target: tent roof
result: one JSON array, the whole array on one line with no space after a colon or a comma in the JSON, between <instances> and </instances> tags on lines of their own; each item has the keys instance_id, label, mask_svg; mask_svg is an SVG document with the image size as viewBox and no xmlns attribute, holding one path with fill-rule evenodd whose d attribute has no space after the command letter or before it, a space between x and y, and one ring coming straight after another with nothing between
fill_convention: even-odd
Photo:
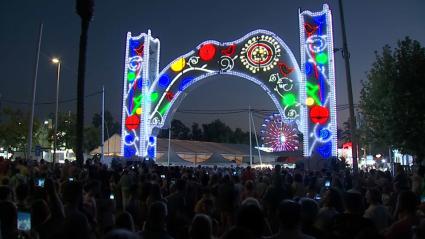
<instances>
[{"instance_id":1,"label":"tent roof","mask_svg":"<svg viewBox=\"0 0 425 239\"><path fill-rule=\"evenodd\" d=\"M170 164L173 165L192 165L192 163L188 161L184 160L171 148L170 151ZM157 162L159 162L163 164L167 164L168 162L168 154L166 153L164 153L161 157L157 159Z\"/></svg>"},{"instance_id":2,"label":"tent roof","mask_svg":"<svg viewBox=\"0 0 425 239\"><path fill-rule=\"evenodd\" d=\"M121 138L119 134L114 134L114 135L105 141L104 142L104 154L109 155L119 155L121 151ZM91 155L100 154L101 152L101 145L90 152Z\"/></svg>"},{"instance_id":3,"label":"tent roof","mask_svg":"<svg viewBox=\"0 0 425 239\"><path fill-rule=\"evenodd\" d=\"M209 165L226 164L231 164L232 162L228 160L225 159L222 155L217 153L213 153L206 161L199 163L202 165Z\"/></svg>"}]
</instances>

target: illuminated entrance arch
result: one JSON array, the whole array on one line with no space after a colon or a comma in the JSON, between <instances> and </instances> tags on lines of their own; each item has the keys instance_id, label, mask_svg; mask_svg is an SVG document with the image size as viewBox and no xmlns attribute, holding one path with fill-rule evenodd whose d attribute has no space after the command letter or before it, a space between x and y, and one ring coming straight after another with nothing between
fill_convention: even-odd
<instances>
[{"instance_id":1,"label":"illuminated entrance arch","mask_svg":"<svg viewBox=\"0 0 425 239\"><path fill-rule=\"evenodd\" d=\"M307 11L300 13L301 69L292 52L282 39L270 31L258 30L251 32L239 39L231 42L205 41L188 53L178 57L159 72L159 59L160 41L152 37L150 32L134 36L127 34L126 60L124 72L123 107L122 112L122 133L121 154L125 157L156 157L156 135L162 127L168 128L172 115L188 92L200 82L217 75L233 75L256 83L271 97L284 123L297 125L298 131L304 135L304 155L325 158L336 155L336 121L332 26L330 10L326 4L321 12L313 13Z\"/></svg>"}]
</instances>

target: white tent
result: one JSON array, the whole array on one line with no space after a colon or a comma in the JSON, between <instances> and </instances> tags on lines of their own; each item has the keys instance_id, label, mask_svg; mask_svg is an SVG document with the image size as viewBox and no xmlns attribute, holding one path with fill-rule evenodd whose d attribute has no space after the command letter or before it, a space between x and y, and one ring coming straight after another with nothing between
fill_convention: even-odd
<instances>
[{"instance_id":1,"label":"white tent","mask_svg":"<svg viewBox=\"0 0 425 239\"><path fill-rule=\"evenodd\" d=\"M202 165L215 166L213 165L222 166L229 166L233 163L229 160L226 160L222 155L217 153L213 153L212 156L205 161L198 164Z\"/></svg>"},{"instance_id":2,"label":"white tent","mask_svg":"<svg viewBox=\"0 0 425 239\"><path fill-rule=\"evenodd\" d=\"M104 142L104 155L111 156L115 156L120 155L121 145L121 138L119 134L114 134L113 136L108 139ZM90 152L90 155L100 154L101 152L101 148L100 146Z\"/></svg>"},{"instance_id":3,"label":"white tent","mask_svg":"<svg viewBox=\"0 0 425 239\"><path fill-rule=\"evenodd\" d=\"M191 166L194 164L190 162L185 160L178 156L178 155L171 147L170 152L170 160L169 158L170 165L176 166L174 165L181 166ZM168 153L164 153L161 157L157 159L157 163L159 163L162 165L168 165Z\"/></svg>"}]
</instances>

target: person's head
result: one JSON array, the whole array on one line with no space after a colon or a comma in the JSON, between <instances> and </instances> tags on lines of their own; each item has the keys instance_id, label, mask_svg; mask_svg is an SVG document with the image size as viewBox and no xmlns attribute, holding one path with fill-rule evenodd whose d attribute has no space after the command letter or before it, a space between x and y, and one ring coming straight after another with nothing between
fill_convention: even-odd
<instances>
[{"instance_id":1,"label":"person's head","mask_svg":"<svg viewBox=\"0 0 425 239\"><path fill-rule=\"evenodd\" d=\"M3 236L8 235L12 235L17 229L17 211L16 207L12 202L8 201L1 201L0 204L0 218L1 232Z\"/></svg>"},{"instance_id":2,"label":"person's head","mask_svg":"<svg viewBox=\"0 0 425 239\"><path fill-rule=\"evenodd\" d=\"M212 199L211 198L207 198L203 200L202 201L201 206L199 211L196 212L198 213L202 213L208 215L212 215L213 213L214 207L214 203Z\"/></svg>"},{"instance_id":3,"label":"person's head","mask_svg":"<svg viewBox=\"0 0 425 239\"><path fill-rule=\"evenodd\" d=\"M275 169L274 167L275 173L280 173L281 171L281 165L280 166L279 164L275 165Z\"/></svg>"},{"instance_id":4,"label":"person's head","mask_svg":"<svg viewBox=\"0 0 425 239\"><path fill-rule=\"evenodd\" d=\"M151 186L150 191L150 197L154 198L152 199L156 199L158 200L162 198L161 191L159 184L155 183L154 182Z\"/></svg>"},{"instance_id":5,"label":"person's head","mask_svg":"<svg viewBox=\"0 0 425 239\"><path fill-rule=\"evenodd\" d=\"M298 183L302 183L303 179L301 174L300 173L296 173L294 176L294 182Z\"/></svg>"},{"instance_id":6,"label":"person's head","mask_svg":"<svg viewBox=\"0 0 425 239\"><path fill-rule=\"evenodd\" d=\"M334 208L339 211L342 211L343 208L342 203L342 199L340 194L336 189L332 188L329 188L325 193L323 201L324 202L324 206L331 208Z\"/></svg>"},{"instance_id":7,"label":"person's head","mask_svg":"<svg viewBox=\"0 0 425 239\"><path fill-rule=\"evenodd\" d=\"M190 236L191 239L211 239L212 235L212 223L210 217L204 214L197 214L193 219L190 228L189 232Z\"/></svg>"},{"instance_id":8,"label":"person's head","mask_svg":"<svg viewBox=\"0 0 425 239\"><path fill-rule=\"evenodd\" d=\"M307 198L302 198L299 203L300 203L301 207L301 219L302 223L309 224L313 224L316 219L318 212L319 208L317 202L311 199Z\"/></svg>"},{"instance_id":9,"label":"person's head","mask_svg":"<svg viewBox=\"0 0 425 239\"><path fill-rule=\"evenodd\" d=\"M177 191L182 192L184 192L186 188L186 181L182 179L178 179L176 183L176 187L175 187Z\"/></svg>"},{"instance_id":10,"label":"person's head","mask_svg":"<svg viewBox=\"0 0 425 239\"><path fill-rule=\"evenodd\" d=\"M381 203L381 194L379 190L375 188L370 188L366 193L366 199L367 203L372 204L377 204Z\"/></svg>"},{"instance_id":11,"label":"person's head","mask_svg":"<svg viewBox=\"0 0 425 239\"><path fill-rule=\"evenodd\" d=\"M85 184L84 187L84 191L87 195L95 197L99 195L100 195L101 191L101 183L97 180L92 180Z\"/></svg>"},{"instance_id":12,"label":"person's head","mask_svg":"<svg viewBox=\"0 0 425 239\"><path fill-rule=\"evenodd\" d=\"M130 231L123 229L115 229L109 232L105 235L104 239L138 239L139 237L134 233Z\"/></svg>"},{"instance_id":13,"label":"person's head","mask_svg":"<svg viewBox=\"0 0 425 239\"><path fill-rule=\"evenodd\" d=\"M246 229L252 232L252 234L256 237L260 237L262 236L265 229L265 219L262 211L257 204L253 203L248 203L246 202L242 204L237 213L236 224L237 227L247 228Z\"/></svg>"},{"instance_id":14,"label":"person's head","mask_svg":"<svg viewBox=\"0 0 425 239\"><path fill-rule=\"evenodd\" d=\"M83 191L81 184L78 182L72 181L68 181L63 184L62 191L62 195L64 203L65 204L76 206L82 201Z\"/></svg>"},{"instance_id":15,"label":"person's head","mask_svg":"<svg viewBox=\"0 0 425 239\"><path fill-rule=\"evenodd\" d=\"M301 220L301 206L297 203L291 200L285 200L280 203L278 210L278 215L281 229L286 230L295 230L299 228Z\"/></svg>"},{"instance_id":16,"label":"person's head","mask_svg":"<svg viewBox=\"0 0 425 239\"><path fill-rule=\"evenodd\" d=\"M148 211L148 215L145 230L154 230L163 229L165 226L166 218L168 213L167 209L167 205L164 202L160 201L156 201L150 205L150 207Z\"/></svg>"},{"instance_id":17,"label":"person's head","mask_svg":"<svg viewBox=\"0 0 425 239\"><path fill-rule=\"evenodd\" d=\"M42 224L43 223L48 219L50 212L49 208L47 204L44 200L39 199L35 201L34 201L31 206L31 217L32 225L35 227Z\"/></svg>"},{"instance_id":18,"label":"person's head","mask_svg":"<svg viewBox=\"0 0 425 239\"><path fill-rule=\"evenodd\" d=\"M417 172L416 170L417 175L421 176L423 178L425 175L425 167L421 165L421 166L418 167Z\"/></svg>"},{"instance_id":19,"label":"person's head","mask_svg":"<svg viewBox=\"0 0 425 239\"><path fill-rule=\"evenodd\" d=\"M398 207L398 212L401 216L406 215L411 215L415 213L418 205L419 203L418 196L414 193L411 191L403 191L399 194L397 203Z\"/></svg>"},{"instance_id":20,"label":"person's head","mask_svg":"<svg viewBox=\"0 0 425 239\"><path fill-rule=\"evenodd\" d=\"M132 217L131 214L125 211L120 213L119 213L116 218L115 224L117 229L125 229L133 232L135 231L134 222Z\"/></svg>"},{"instance_id":21,"label":"person's head","mask_svg":"<svg viewBox=\"0 0 425 239\"><path fill-rule=\"evenodd\" d=\"M244 228L240 227L233 227L231 228L223 234L222 239L255 239L255 238L252 233L248 230Z\"/></svg>"},{"instance_id":22,"label":"person's head","mask_svg":"<svg viewBox=\"0 0 425 239\"><path fill-rule=\"evenodd\" d=\"M1 187L0 185L0 201L3 201L12 200L12 191L9 186L2 185Z\"/></svg>"},{"instance_id":23,"label":"person's head","mask_svg":"<svg viewBox=\"0 0 425 239\"><path fill-rule=\"evenodd\" d=\"M344 194L344 207L346 212L354 214L362 214L364 209L363 206L363 202L362 197L360 193L356 191L350 191L352 190L348 191Z\"/></svg>"},{"instance_id":24,"label":"person's head","mask_svg":"<svg viewBox=\"0 0 425 239\"><path fill-rule=\"evenodd\" d=\"M252 180L247 180L245 183L245 187L247 191L253 191L254 188L254 184Z\"/></svg>"},{"instance_id":25,"label":"person's head","mask_svg":"<svg viewBox=\"0 0 425 239\"><path fill-rule=\"evenodd\" d=\"M22 183L18 185L15 190L16 199L19 201L23 201L27 198L28 194L28 191L29 189L27 184Z\"/></svg>"}]
</instances>

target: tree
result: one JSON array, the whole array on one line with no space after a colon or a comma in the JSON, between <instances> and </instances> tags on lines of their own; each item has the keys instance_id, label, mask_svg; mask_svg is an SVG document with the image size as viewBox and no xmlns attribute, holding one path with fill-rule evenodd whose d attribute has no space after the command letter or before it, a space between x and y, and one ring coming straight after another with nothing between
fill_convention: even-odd
<instances>
[{"instance_id":1,"label":"tree","mask_svg":"<svg viewBox=\"0 0 425 239\"><path fill-rule=\"evenodd\" d=\"M105 111L104 120L105 118L105 135L107 138L109 133L109 137L110 137L115 134L120 134L121 130L121 126L120 125L115 119L109 111ZM92 118L92 125L96 128L100 129L102 125L102 118L101 114L97 113L95 113Z\"/></svg>"},{"instance_id":2,"label":"tree","mask_svg":"<svg viewBox=\"0 0 425 239\"><path fill-rule=\"evenodd\" d=\"M171 123L171 137L175 139L188 140L189 138L190 129L179 120L173 119Z\"/></svg>"},{"instance_id":3,"label":"tree","mask_svg":"<svg viewBox=\"0 0 425 239\"><path fill-rule=\"evenodd\" d=\"M77 129L75 128L76 122L76 115L73 113L69 112L63 113L65 112L59 112L58 115L57 139L57 149L65 148L66 149L71 149L75 152L77 146L76 139L75 130ZM50 128L49 135L49 141L52 146L54 139L54 126ZM53 118L53 115L51 115L51 118Z\"/></svg>"},{"instance_id":4,"label":"tree","mask_svg":"<svg viewBox=\"0 0 425 239\"><path fill-rule=\"evenodd\" d=\"M385 144L398 149L405 153L409 153L415 155L418 159L422 159L425 155L425 137L425 112L422 105L425 100L425 49L416 41L407 37L403 40L398 42L397 46L393 51L388 45L384 47L381 54L376 53L376 60L368 74L368 80L363 82L363 88L361 92L360 108L361 112L364 117L365 127L368 133L367 137L370 142Z\"/></svg>"},{"instance_id":5,"label":"tree","mask_svg":"<svg viewBox=\"0 0 425 239\"><path fill-rule=\"evenodd\" d=\"M191 132L191 140L195 140L197 141L202 140L203 136L203 133L201 128L200 128L198 123L193 123L191 127L192 131Z\"/></svg>"},{"instance_id":6,"label":"tree","mask_svg":"<svg viewBox=\"0 0 425 239\"><path fill-rule=\"evenodd\" d=\"M179 120L173 120L171 124L171 138L175 139L190 140L204 141L211 142L226 143L230 143L249 144L249 133L243 131L239 128L236 128L234 132L230 127L218 119L217 119L212 122L207 124L202 124L202 129L200 128L198 123L193 123L190 129ZM168 129L161 129L158 134L158 138L168 138ZM252 142L255 142L254 134L252 134L253 140Z\"/></svg>"},{"instance_id":7,"label":"tree","mask_svg":"<svg viewBox=\"0 0 425 239\"><path fill-rule=\"evenodd\" d=\"M85 128L84 133L84 149L89 152L101 145L101 137L102 129L101 131L102 121L102 117L100 113L95 113L92 118L92 125ZM105 111L105 140L106 140L113 135L118 133L119 134L121 130L120 125L114 118L109 111Z\"/></svg>"},{"instance_id":8,"label":"tree","mask_svg":"<svg viewBox=\"0 0 425 239\"><path fill-rule=\"evenodd\" d=\"M240 129L241 128L236 128L234 132L233 133L232 143L243 144L249 144L249 132L245 132ZM255 138L254 138L252 142L255 142Z\"/></svg>"},{"instance_id":9,"label":"tree","mask_svg":"<svg viewBox=\"0 0 425 239\"><path fill-rule=\"evenodd\" d=\"M28 123L27 119L29 118L28 114L20 110L16 110L9 108L3 108L2 122L0 125L0 144L5 147L11 152L20 151L24 152L25 157L27 155L26 148L28 127ZM34 122L34 131L38 130L40 124L36 119Z\"/></svg>"},{"instance_id":10,"label":"tree","mask_svg":"<svg viewBox=\"0 0 425 239\"><path fill-rule=\"evenodd\" d=\"M100 137L101 132L100 129L93 126L89 126L91 127L86 127L84 131L84 147L87 152L88 153L97 147L101 144L101 135Z\"/></svg>"},{"instance_id":11,"label":"tree","mask_svg":"<svg viewBox=\"0 0 425 239\"><path fill-rule=\"evenodd\" d=\"M233 131L224 123L218 119L217 119L212 122L208 124L204 124L202 125L203 129L203 134L205 142L206 141L215 142L230 143L231 139L233 135Z\"/></svg>"}]
</instances>

